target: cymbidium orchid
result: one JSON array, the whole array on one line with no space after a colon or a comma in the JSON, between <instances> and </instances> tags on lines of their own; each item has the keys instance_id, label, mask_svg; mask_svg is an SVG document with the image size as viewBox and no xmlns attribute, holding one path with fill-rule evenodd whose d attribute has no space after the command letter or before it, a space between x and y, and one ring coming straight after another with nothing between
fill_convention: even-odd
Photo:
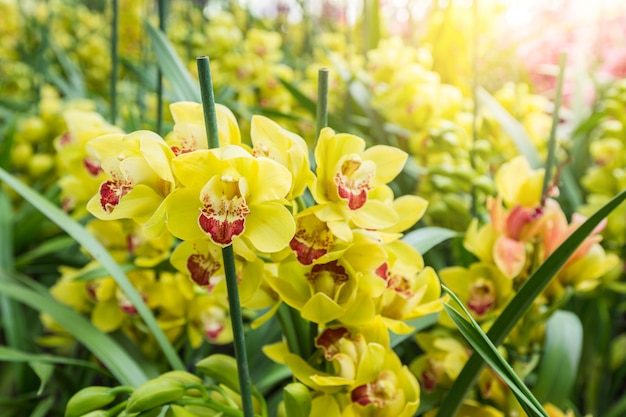
<instances>
[{"instance_id":1,"label":"cymbidium orchid","mask_svg":"<svg viewBox=\"0 0 626 417\"><path fill-rule=\"evenodd\" d=\"M155 213L166 196L174 190L175 182L170 165L174 154L158 134L147 131L138 131L128 135L116 134L101 136L89 142L88 151L99 163L107 178L100 186L97 194L92 197L86 206L95 217L106 220L130 218L142 224L147 222Z\"/></svg>"},{"instance_id":2,"label":"cymbidium orchid","mask_svg":"<svg viewBox=\"0 0 626 417\"><path fill-rule=\"evenodd\" d=\"M153 237L147 237L143 227L137 223L128 219L105 221L98 219L93 219L85 227L109 252L118 263L124 263L130 261L140 267L152 267L167 259L170 254L170 249L173 243L173 237L166 231L159 236Z\"/></svg>"},{"instance_id":3,"label":"cymbidium orchid","mask_svg":"<svg viewBox=\"0 0 626 417\"><path fill-rule=\"evenodd\" d=\"M182 241L173 252L170 261L175 268L190 278L198 287L222 297L226 297L226 287L225 274L222 259L221 248L208 239L193 241ZM266 308L272 303L269 298L257 297L264 273L264 263L259 258L255 257L249 261L243 258L237 258L236 265L239 287L240 301L243 307L253 303L254 308Z\"/></svg>"},{"instance_id":4,"label":"cymbidium orchid","mask_svg":"<svg viewBox=\"0 0 626 417\"><path fill-rule=\"evenodd\" d=\"M167 143L176 155L193 151L199 149L207 149L207 139L206 130L202 105L198 103L182 101L174 103L170 105L170 109L174 122L174 127L171 136L167 138ZM218 135L221 146L232 145L240 145L241 139L238 125L234 114L225 106L216 103L215 108L218 131Z\"/></svg>"},{"instance_id":5,"label":"cymbidium orchid","mask_svg":"<svg viewBox=\"0 0 626 417\"><path fill-rule=\"evenodd\" d=\"M285 259L278 267L277 276L266 276L266 280L272 289L277 292L282 300L287 304L299 310L304 319L317 323L323 324L340 318L350 312L356 301L360 276L351 266L341 259L331 261L327 263L320 263L308 266L304 266L294 259ZM359 293L359 297L366 297L365 293Z\"/></svg>"},{"instance_id":6,"label":"cymbidium orchid","mask_svg":"<svg viewBox=\"0 0 626 417\"><path fill-rule=\"evenodd\" d=\"M418 344L425 353L413 360L410 366L411 371L417 376L422 388L429 392L434 390L438 387L449 388L463 368L469 357L471 352L467 346L452 336L450 330L439 328L430 332L418 333L415 337Z\"/></svg>"},{"instance_id":7,"label":"cymbidium orchid","mask_svg":"<svg viewBox=\"0 0 626 417\"><path fill-rule=\"evenodd\" d=\"M449 267L441 270L439 274L443 283L456 294L477 321L485 321L501 311L513 295L513 281L506 277L494 264L477 262L472 264L468 268L460 267ZM445 316L441 316L445 323L453 325Z\"/></svg>"},{"instance_id":8,"label":"cymbidium orchid","mask_svg":"<svg viewBox=\"0 0 626 417\"><path fill-rule=\"evenodd\" d=\"M381 295L380 299L376 300L378 313L382 316L389 328L396 333L410 332L411 328L403 322L431 313L442 309L440 300L441 290L439 280L434 270L430 267L424 268L423 260L419 252L409 245L401 241L395 241L383 246L388 254L388 259L375 270L376 274L385 284L386 289Z\"/></svg>"},{"instance_id":9,"label":"cymbidium orchid","mask_svg":"<svg viewBox=\"0 0 626 417\"><path fill-rule=\"evenodd\" d=\"M337 410L336 416L412 416L419 405L419 385L406 366L402 365L399 359L393 351L387 348L389 341L383 323L379 320L358 329L340 326L334 326L324 329L316 339L315 345L321 350L323 358L330 366L331 372L325 372L315 369L300 357L287 351L285 343L267 347L263 350L273 359L286 363L292 370L296 378L316 391L320 391L325 400L313 401L312 416L321 416L324 411L319 408L322 403L326 404L327 410Z\"/></svg>"},{"instance_id":10,"label":"cymbidium orchid","mask_svg":"<svg viewBox=\"0 0 626 417\"><path fill-rule=\"evenodd\" d=\"M88 155L86 148L88 142L96 137L114 133L121 134L122 130L109 124L98 113L76 110L67 110L63 115L67 128L67 132L58 137L54 143L57 154L57 167L60 175L59 184L61 188L61 198L63 202L63 208L68 211L76 208L80 212L85 203L96 193L101 183L107 178L101 167L101 162L92 156Z\"/></svg>"},{"instance_id":11,"label":"cymbidium orchid","mask_svg":"<svg viewBox=\"0 0 626 417\"><path fill-rule=\"evenodd\" d=\"M253 116L251 123L251 137L253 148L253 154L256 156L264 156L276 161L289 169L292 176L292 184L286 199L290 201L302 195L306 187L310 187L314 179L314 176L310 169L307 143L299 136L281 127L273 121L263 116Z\"/></svg>"},{"instance_id":12,"label":"cymbidium orchid","mask_svg":"<svg viewBox=\"0 0 626 417\"><path fill-rule=\"evenodd\" d=\"M180 155L172 161L172 167L175 175L183 186L172 193L164 204L167 218L167 226L171 233L183 240L209 239L219 246L224 247L240 239L246 244L259 251L267 253L276 252L287 246L295 231L295 223L291 214L283 204L292 184L290 172L282 165L266 157L256 158L243 148L233 145L211 150L200 150Z\"/></svg>"},{"instance_id":13,"label":"cymbidium orchid","mask_svg":"<svg viewBox=\"0 0 626 417\"><path fill-rule=\"evenodd\" d=\"M378 230L393 226L399 221L399 216L392 206L381 200L389 197L388 183L401 172L408 155L399 149L383 145L377 145L366 149L365 141L359 137L347 134L336 134L331 128L326 128L321 131L315 151L316 171L317 177L312 192L316 202L322 207L317 214L320 220L329 222L342 223L349 221L361 228Z\"/></svg>"}]
</instances>

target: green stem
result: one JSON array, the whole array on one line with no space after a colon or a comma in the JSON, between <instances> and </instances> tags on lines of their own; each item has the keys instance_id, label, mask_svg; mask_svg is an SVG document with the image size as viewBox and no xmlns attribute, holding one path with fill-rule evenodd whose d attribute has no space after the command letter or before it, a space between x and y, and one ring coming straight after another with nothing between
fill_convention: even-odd
<instances>
[{"instance_id":1,"label":"green stem","mask_svg":"<svg viewBox=\"0 0 626 417\"><path fill-rule=\"evenodd\" d=\"M216 116L215 103L210 66L210 61L208 57L205 56L197 58L197 65L200 83L201 93L208 144L208 148L217 148L220 146L218 132Z\"/></svg>"},{"instance_id":2,"label":"green stem","mask_svg":"<svg viewBox=\"0 0 626 417\"><path fill-rule=\"evenodd\" d=\"M562 95L562 87L563 83L566 57L566 53L562 53L560 57L559 72L557 79L556 95L554 100L553 119L548 144L548 153L546 162L544 178L541 197L541 205L543 206L547 197L548 197L553 168L556 163L555 159L556 147L556 131L559 124L559 111Z\"/></svg>"},{"instance_id":3,"label":"green stem","mask_svg":"<svg viewBox=\"0 0 626 417\"><path fill-rule=\"evenodd\" d=\"M119 9L118 0L112 0L112 11L111 34L111 47L110 51L111 55L110 93L110 120L112 124L116 124L117 114L117 90L118 68L118 40L119 26L118 22L119 18Z\"/></svg>"},{"instance_id":4,"label":"green stem","mask_svg":"<svg viewBox=\"0 0 626 417\"><path fill-rule=\"evenodd\" d=\"M252 417L254 414L251 391L251 387L243 325L238 289L237 275L236 274L234 252L231 244L222 249L230 313L233 330L234 345L239 379L240 391L242 402L242 408L246 417Z\"/></svg>"},{"instance_id":5,"label":"green stem","mask_svg":"<svg viewBox=\"0 0 626 417\"><path fill-rule=\"evenodd\" d=\"M161 134L162 130L163 118L163 78L161 69L159 67L157 75L157 114L156 129L158 134ZM167 0L159 0L158 5L159 24L159 28L164 34L166 30L166 20Z\"/></svg>"},{"instance_id":6,"label":"green stem","mask_svg":"<svg viewBox=\"0 0 626 417\"><path fill-rule=\"evenodd\" d=\"M317 106L316 117L316 139L318 138L322 129L328 125L328 86L329 72L328 68L321 68L318 72Z\"/></svg>"},{"instance_id":7,"label":"green stem","mask_svg":"<svg viewBox=\"0 0 626 417\"><path fill-rule=\"evenodd\" d=\"M233 334L235 354L237 365L242 405L245 417L250 417L254 415L251 391L251 387L244 333L242 313L240 304L234 252L231 244L222 249L222 253L225 272L228 298ZM197 62L207 138L209 148L219 148L219 141L214 96L211 77L209 57L198 57Z\"/></svg>"},{"instance_id":8,"label":"green stem","mask_svg":"<svg viewBox=\"0 0 626 417\"><path fill-rule=\"evenodd\" d=\"M298 341L298 337L294 322L291 315L289 310L289 306L283 303L279 307L277 310L277 317L279 321L283 335L284 335L290 352L302 357L302 353L300 350L300 345Z\"/></svg>"}]
</instances>

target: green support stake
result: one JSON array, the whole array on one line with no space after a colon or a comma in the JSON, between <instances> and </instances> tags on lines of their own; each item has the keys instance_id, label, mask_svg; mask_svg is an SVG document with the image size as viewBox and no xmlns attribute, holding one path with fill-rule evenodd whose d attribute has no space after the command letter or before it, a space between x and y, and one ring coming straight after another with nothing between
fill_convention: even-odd
<instances>
[{"instance_id":1,"label":"green support stake","mask_svg":"<svg viewBox=\"0 0 626 417\"><path fill-rule=\"evenodd\" d=\"M239 297L234 252L231 244L222 249L223 260L226 279L227 290L234 342L243 412L245 417L253 417L254 413L252 400L251 387L241 309ZM205 123L209 148L219 148L219 141L214 96L210 68L209 57L198 57L197 61Z\"/></svg>"}]
</instances>

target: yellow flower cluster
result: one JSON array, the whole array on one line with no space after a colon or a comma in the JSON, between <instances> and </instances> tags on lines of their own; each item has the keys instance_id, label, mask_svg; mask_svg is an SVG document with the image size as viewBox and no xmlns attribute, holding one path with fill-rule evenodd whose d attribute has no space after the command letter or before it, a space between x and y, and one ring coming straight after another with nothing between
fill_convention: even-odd
<instances>
[{"instance_id":1,"label":"yellow flower cluster","mask_svg":"<svg viewBox=\"0 0 626 417\"><path fill-rule=\"evenodd\" d=\"M56 142L63 174L60 181L64 207L78 215L85 208L96 217L87 226L121 265L129 264L131 280L172 342L186 339L195 347L204 339L217 344L231 341L221 247L233 245L242 306L252 310L271 309L253 324L260 327L283 302L301 313L302 318L320 325L317 343L330 364L342 356L331 352L337 342L354 353L353 374L326 390L308 381L327 372L324 363L303 371L296 362L287 362L299 379L316 391L314 405L328 402L349 415L413 415L420 397L416 380L389 347L387 330L402 334L412 331L405 321L439 310L440 285L434 269L425 266L420 254L398 238L418 221L426 209L427 201L409 194L396 199L388 183L398 175L409 155L385 144L367 147L363 138L323 128L314 151L316 169L311 171L307 145L303 138L261 115L251 118L250 145L242 144L239 127L233 113L224 106L215 106L220 147L208 149L202 107L198 103L182 102L170 105L175 127L165 139L150 131L122 132L94 113L71 111L64 114L69 129ZM62 279L51 289L55 298L90 316L93 323L105 332L121 329L146 350L153 340L143 332L135 310L113 280L92 263L80 270L62 269ZM272 347L268 354L282 363L286 362ZM44 318L50 330L63 334L48 318ZM48 337L48 344L60 343L58 335ZM375 325L365 340L362 328ZM162 265L168 258L174 269ZM283 353L294 356L282 344Z\"/></svg>"}]
</instances>

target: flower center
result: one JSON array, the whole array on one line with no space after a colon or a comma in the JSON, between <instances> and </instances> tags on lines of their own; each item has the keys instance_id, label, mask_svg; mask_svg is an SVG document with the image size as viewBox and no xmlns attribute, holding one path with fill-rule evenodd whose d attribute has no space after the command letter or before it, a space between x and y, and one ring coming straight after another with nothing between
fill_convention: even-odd
<instances>
[{"instance_id":1,"label":"flower center","mask_svg":"<svg viewBox=\"0 0 626 417\"><path fill-rule=\"evenodd\" d=\"M125 181L119 178L113 178L112 180L108 180L102 183L99 190L101 208L106 212L111 213L119 204L121 199L132 190L133 186L132 182L128 180Z\"/></svg>"},{"instance_id":2,"label":"flower center","mask_svg":"<svg viewBox=\"0 0 626 417\"><path fill-rule=\"evenodd\" d=\"M328 252L333 243L333 236L326 223L321 221L314 215L302 216L296 220L296 233L290 243L290 247L295 253L299 262L304 265L309 265Z\"/></svg>"},{"instance_id":3,"label":"flower center","mask_svg":"<svg viewBox=\"0 0 626 417\"><path fill-rule=\"evenodd\" d=\"M325 294L332 299L336 301L339 293L344 284L348 281L349 277L344 267L338 264L336 260L329 263L314 265L308 275L308 280L311 286L313 294L320 292Z\"/></svg>"},{"instance_id":4,"label":"flower center","mask_svg":"<svg viewBox=\"0 0 626 417\"><path fill-rule=\"evenodd\" d=\"M362 385L354 389L351 394L351 398L352 402L356 402L360 405L365 406L372 404L377 407L382 408L395 398L397 394L396 390L397 380L393 372L385 370L381 372L378 378L369 384Z\"/></svg>"},{"instance_id":5,"label":"flower center","mask_svg":"<svg viewBox=\"0 0 626 417\"><path fill-rule=\"evenodd\" d=\"M203 231L208 234L215 243L221 246L226 246L232 243L233 238L242 234L245 227L245 218L249 213L249 209L246 204L245 200L240 191L240 185L238 180L229 175L224 175L219 178L215 177L201 190L200 198L204 206L198 219L199 224Z\"/></svg>"},{"instance_id":6,"label":"flower center","mask_svg":"<svg viewBox=\"0 0 626 417\"><path fill-rule=\"evenodd\" d=\"M334 181L337 187L339 197L348 201L348 207L352 210L356 210L362 207L365 203L367 199L367 191L372 189L371 183L374 176L375 165L370 161L362 161L359 155L354 154L347 157L342 164L340 171L335 174Z\"/></svg>"},{"instance_id":7,"label":"flower center","mask_svg":"<svg viewBox=\"0 0 626 417\"><path fill-rule=\"evenodd\" d=\"M467 302L468 307L478 315L481 316L485 314L495 306L496 299L494 286L492 282L482 279L480 279L471 285L469 291L469 298Z\"/></svg>"},{"instance_id":8,"label":"flower center","mask_svg":"<svg viewBox=\"0 0 626 417\"><path fill-rule=\"evenodd\" d=\"M201 287L206 287L210 292L216 283L210 281L213 274L219 270L221 265L210 253L203 254L195 253L190 256L187 260L186 266L192 280Z\"/></svg>"}]
</instances>

